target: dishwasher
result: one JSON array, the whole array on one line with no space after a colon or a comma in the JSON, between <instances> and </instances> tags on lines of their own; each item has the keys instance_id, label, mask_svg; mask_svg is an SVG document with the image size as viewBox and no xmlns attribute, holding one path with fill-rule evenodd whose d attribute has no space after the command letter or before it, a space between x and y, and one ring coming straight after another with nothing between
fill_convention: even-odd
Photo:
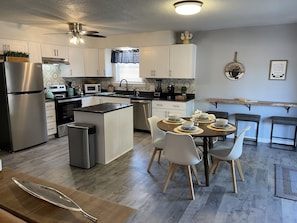
<instances>
[{"instance_id":1,"label":"dishwasher","mask_svg":"<svg viewBox=\"0 0 297 223\"><path fill-rule=\"evenodd\" d=\"M132 101L131 99L131 104L133 104L133 115L134 125L134 129L139 130L143 130L148 131L150 130L148 122L148 118L151 117L152 113L152 100L140 99L133 99Z\"/></svg>"}]
</instances>

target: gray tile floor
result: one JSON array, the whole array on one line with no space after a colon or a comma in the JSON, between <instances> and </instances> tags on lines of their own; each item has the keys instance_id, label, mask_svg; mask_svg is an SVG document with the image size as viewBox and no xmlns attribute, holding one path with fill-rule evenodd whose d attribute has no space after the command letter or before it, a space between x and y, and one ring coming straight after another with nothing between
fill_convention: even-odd
<instances>
[{"instance_id":1,"label":"gray tile floor","mask_svg":"<svg viewBox=\"0 0 297 223\"><path fill-rule=\"evenodd\" d=\"M0 152L0 156L4 167L9 167L47 180L52 182L93 194L99 197L135 208L137 211L128 222L137 222L156 223L160 222L179 223L199 222L204 223L226 223L233 222L290 223L297 222L297 202L275 197L274 163L292 166L297 168L297 152L270 148L268 144L258 143L258 146L244 145L244 150L241 159L241 163L245 177L245 181L241 182L237 172L237 180L238 194L233 193L230 171L228 165L224 163L221 164L217 174L211 177L209 187L199 187L194 180L194 185L196 200L191 201L185 174L182 170L178 170L173 180L169 184L167 191L164 195L161 190L168 168L168 162L162 157L160 165L154 162L151 170L151 174L147 173L146 168L152 152L151 139L149 133L135 132L134 139L134 149L106 166L98 164L89 170L69 166L68 143L68 138L66 137L51 140L47 143L39 146L14 153ZM197 165L202 181L203 179L203 164Z\"/></svg>"}]
</instances>

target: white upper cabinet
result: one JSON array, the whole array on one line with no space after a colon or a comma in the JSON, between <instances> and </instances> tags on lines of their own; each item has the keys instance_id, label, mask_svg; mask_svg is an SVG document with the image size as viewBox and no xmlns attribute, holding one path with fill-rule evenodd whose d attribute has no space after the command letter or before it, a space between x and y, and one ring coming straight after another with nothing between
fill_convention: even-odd
<instances>
[{"instance_id":1,"label":"white upper cabinet","mask_svg":"<svg viewBox=\"0 0 297 223\"><path fill-rule=\"evenodd\" d=\"M63 75L61 76L68 77L83 77L85 73L84 64L84 49L82 48L77 48L71 47L68 49L69 57L69 61L70 65L68 65L69 67L69 73L63 73Z\"/></svg>"},{"instance_id":2,"label":"white upper cabinet","mask_svg":"<svg viewBox=\"0 0 297 223\"><path fill-rule=\"evenodd\" d=\"M42 57L60 58L68 59L68 47L61 46L48 44L42 44L41 47Z\"/></svg>"},{"instance_id":3,"label":"white upper cabinet","mask_svg":"<svg viewBox=\"0 0 297 223\"><path fill-rule=\"evenodd\" d=\"M175 45L170 46L170 75L169 73L170 78L195 78L196 68L196 59L197 49L196 45L192 44L179 44Z\"/></svg>"},{"instance_id":4,"label":"white upper cabinet","mask_svg":"<svg viewBox=\"0 0 297 223\"><path fill-rule=\"evenodd\" d=\"M101 77L112 77L112 72L111 55L111 49L99 49L99 74L97 74Z\"/></svg>"},{"instance_id":5,"label":"white upper cabinet","mask_svg":"<svg viewBox=\"0 0 297 223\"><path fill-rule=\"evenodd\" d=\"M176 44L178 45L162 46L150 47L146 47L140 48L140 76L144 78L195 78L196 64L196 45L192 44Z\"/></svg>"},{"instance_id":6,"label":"white upper cabinet","mask_svg":"<svg viewBox=\"0 0 297 223\"><path fill-rule=\"evenodd\" d=\"M99 76L99 50L95 48L85 48L84 51L83 56L84 54L84 64L85 76L88 77L94 77Z\"/></svg>"},{"instance_id":7,"label":"white upper cabinet","mask_svg":"<svg viewBox=\"0 0 297 223\"><path fill-rule=\"evenodd\" d=\"M147 78L164 78L168 77L169 71L169 46L155 46L153 47L141 47L140 50L140 77Z\"/></svg>"},{"instance_id":8,"label":"white upper cabinet","mask_svg":"<svg viewBox=\"0 0 297 223\"><path fill-rule=\"evenodd\" d=\"M21 52L28 53L28 45L26 41L13 40L1 39L0 40L0 54L2 54L6 51L16 51Z\"/></svg>"},{"instance_id":9,"label":"white upper cabinet","mask_svg":"<svg viewBox=\"0 0 297 223\"><path fill-rule=\"evenodd\" d=\"M29 56L30 62L35 63L42 63L41 54L41 48L40 43L33 42L29 42L28 44L29 52Z\"/></svg>"}]
</instances>

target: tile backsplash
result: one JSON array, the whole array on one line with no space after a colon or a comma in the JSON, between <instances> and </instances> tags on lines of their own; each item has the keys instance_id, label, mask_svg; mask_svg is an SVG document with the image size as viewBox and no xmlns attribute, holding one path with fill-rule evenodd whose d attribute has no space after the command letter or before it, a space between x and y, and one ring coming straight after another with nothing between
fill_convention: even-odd
<instances>
[{"instance_id":1,"label":"tile backsplash","mask_svg":"<svg viewBox=\"0 0 297 223\"><path fill-rule=\"evenodd\" d=\"M82 88L85 83L92 81L96 81L96 83L100 83L103 89L107 89L108 84L113 84L116 90L122 90L126 87L120 88L119 83L115 83L113 78L69 78L61 77L61 70L59 65L42 64L43 74L44 85L46 88L50 85L59 84L67 84L67 82L72 82L72 87L80 87ZM181 87L186 85L187 89L187 93L195 94L195 88L196 84L194 79L162 79L162 91L167 93L167 85L171 84L175 85L175 92L177 93L181 92ZM143 84L129 84L129 90L139 89L141 91L145 91L154 92L155 90L156 83L155 79L145 79Z\"/></svg>"}]
</instances>

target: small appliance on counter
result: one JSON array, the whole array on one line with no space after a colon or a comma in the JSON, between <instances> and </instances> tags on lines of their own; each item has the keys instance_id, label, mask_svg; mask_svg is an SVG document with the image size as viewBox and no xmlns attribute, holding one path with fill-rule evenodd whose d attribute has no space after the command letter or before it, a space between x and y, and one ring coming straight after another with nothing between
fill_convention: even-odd
<instances>
[{"instance_id":1,"label":"small appliance on counter","mask_svg":"<svg viewBox=\"0 0 297 223\"><path fill-rule=\"evenodd\" d=\"M175 85L169 84L167 88L168 92L168 94L167 98L169 99L173 99L174 97L175 87L173 86Z\"/></svg>"},{"instance_id":2,"label":"small appliance on counter","mask_svg":"<svg viewBox=\"0 0 297 223\"><path fill-rule=\"evenodd\" d=\"M156 81L156 85L154 95L154 97L160 98L162 91L161 84L162 80L161 79L157 79Z\"/></svg>"},{"instance_id":3,"label":"small appliance on counter","mask_svg":"<svg viewBox=\"0 0 297 223\"><path fill-rule=\"evenodd\" d=\"M84 88L85 94L93 94L100 93L101 91L101 84L84 84Z\"/></svg>"}]
</instances>

